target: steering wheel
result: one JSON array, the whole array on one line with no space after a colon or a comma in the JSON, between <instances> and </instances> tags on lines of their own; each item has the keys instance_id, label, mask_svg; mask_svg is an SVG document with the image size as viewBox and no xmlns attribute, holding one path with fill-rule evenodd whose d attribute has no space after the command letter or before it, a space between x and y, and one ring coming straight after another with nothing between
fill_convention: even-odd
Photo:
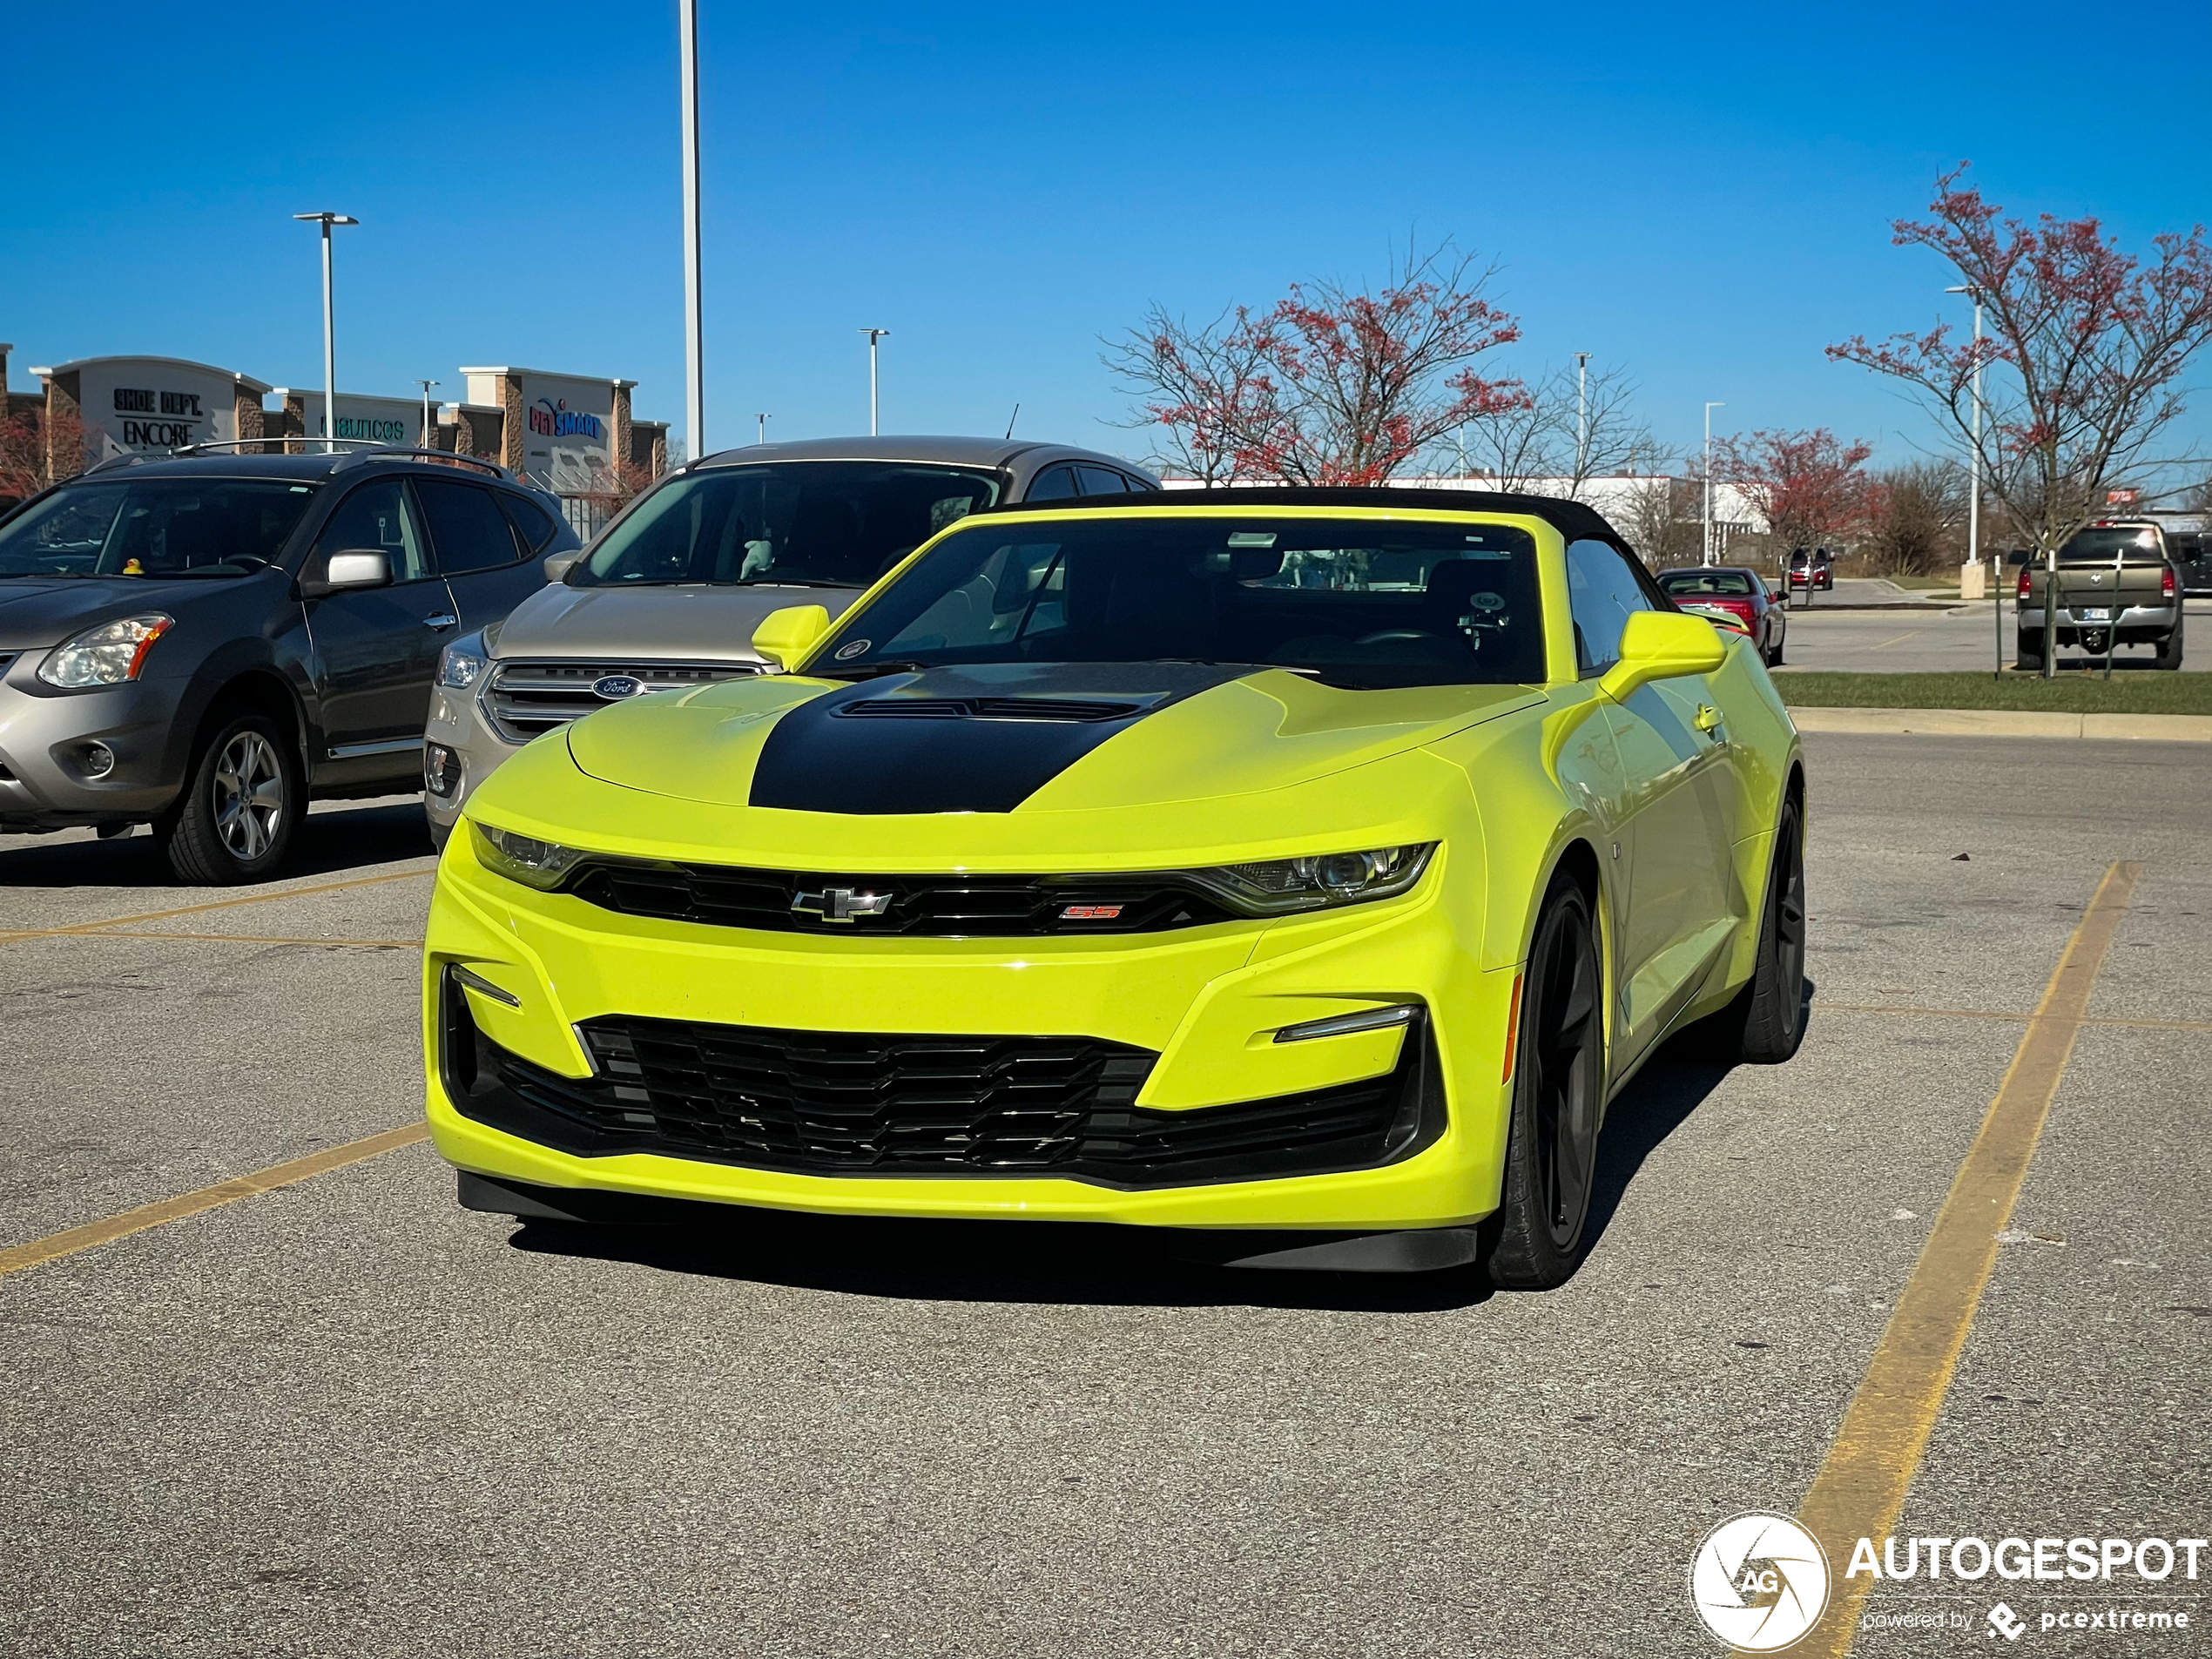
<instances>
[{"instance_id":1,"label":"steering wheel","mask_svg":"<svg viewBox=\"0 0 2212 1659\"><path fill-rule=\"evenodd\" d=\"M1352 643L1361 646L1400 641L1435 639L1442 637L1429 631L1408 629L1393 629L1376 631L1359 637Z\"/></svg>"}]
</instances>

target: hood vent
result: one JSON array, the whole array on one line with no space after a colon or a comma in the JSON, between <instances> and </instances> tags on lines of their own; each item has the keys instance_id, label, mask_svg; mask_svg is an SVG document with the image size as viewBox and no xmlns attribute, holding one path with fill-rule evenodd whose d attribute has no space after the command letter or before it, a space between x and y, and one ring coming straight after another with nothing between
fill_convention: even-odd
<instances>
[{"instance_id":1,"label":"hood vent","mask_svg":"<svg viewBox=\"0 0 2212 1659\"><path fill-rule=\"evenodd\" d=\"M998 697L973 698L866 698L847 703L833 711L837 718L924 720L988 720L1088 724L1126 719L1142 712L1147 705L1123 701L1024 697Z\"/></svg>"}]
</instances>

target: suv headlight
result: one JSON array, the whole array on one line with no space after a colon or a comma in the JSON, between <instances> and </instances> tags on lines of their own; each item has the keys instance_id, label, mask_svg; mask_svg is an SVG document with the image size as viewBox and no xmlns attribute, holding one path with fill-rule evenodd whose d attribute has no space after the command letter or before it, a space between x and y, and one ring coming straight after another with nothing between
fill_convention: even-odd
<instances>
[{"instance_id":1,"label":"suv headlight","mask_svg":"<svg viewBox=\"0 0 2212 1659\"><path fill-rule=\"evenodd\" d=\"M441 657L436 683L443 688L464 691L473 686L488 667L489 660L482 633L479 632L455 641L445 647Z\"/></svg>"},{"instance_id":2,"label":"suv headlight","mask_svg":"<svg viewBox=\"0 0 2212 1659\"><path fill-rule=\"evenodd\" d=\"M523 885L546 891L556 888L570 870L587 854L582 850L517 834L472 821L481 860L490 869Z\"/></svg>"},{"instance_id":3,"label":"suv headlight","mask_svg":"<svg viewBox=\"0 0 2212 1659\"><path fill-rule=\"evenodd\" d=\"M37 671L39 678L52 685L68 690L115 685L138 679L149 649L175 623L166 615L151 613L115 619L85 631L55 648Z\"/></svg>"},{"instance_id":4,"label":"suv headlight","mask_svg":"<svg viewBox=\"0 0 2212 1659\"><path fill-rule=\"evenodd\" d=\"M1439 843L1430 842L1362 851L1214 867L1177 873L1245 915L1271 916L1395 897L1410 890L1419 880Z\"/></svg>"}]
</instances>

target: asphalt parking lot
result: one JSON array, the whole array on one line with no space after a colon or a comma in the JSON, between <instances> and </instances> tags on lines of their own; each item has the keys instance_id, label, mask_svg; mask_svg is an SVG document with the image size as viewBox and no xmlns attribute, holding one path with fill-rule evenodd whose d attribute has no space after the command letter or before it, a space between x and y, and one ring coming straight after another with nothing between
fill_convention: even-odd
<instances>
[{"instance_id":1,"label":"asphalt parking lot","mask_svg":"<svg viewBox=\"0 0 2212 1659\"><path fill-rule=\"evenodd\" d=\"M0 1652L17 1655L1695 1655L1718 1652L1689 1609L1684 1574L1700 1536L1736 1510L1796 1510L1813 1480L2062 953L2114 861L2141 864L1897 1533L2204 1537L2212 1527L2209 1093L2212 771L2186 745L1811 736L1810 1035L1789 1067L1723 1071L1671 1050L1616 1105L1607 1130L1596 1248L1577 1279L1550 1295L1494 1295L1463 1274L1396 1280L1235 1274L1176 1264L1110 1231L771 1219L725 1233L578 1233L458 1211L447 1170L418 1143L1 1277ZM414 956L432 864L413 801L319 809L281 891L213 894L165 886L146 839L0 840L0 1001L10 1055L0 1251L407 1123L420 1109ZM1971 1630L1865 1632L1860 1655L1989 1651L1981 1622L1997 1587L1878 1587L1867 1608L1955 1607ZM2020 1613L2120 1600L2118 1591L2065 1582L2001 1587ZM2125 1599L2212 1618L2208 1578ZM2022 1650L2111 1653L2107 1635L2035 1631Z\"/></svg>"},{"instance_id":2,"label":"asphalt parking lot","mask_svg":"<svg viewBox=\"0 0 2212 1659\"><path fill-rule=\"evenodd\" d=\"M1823 593L1811 605L1789 611L1784 672L1794 670L1873 672L1987 671L1996 663L1997 631L1986 603L1971 606L1910 605L1861 610L1837 609ZM2195 600L2185 605L2183 672L2212 671L2212 601ZM2148 647L2124 647L2114 654L2114 673L2155 672ZM2003 607L2003 641L2006 667L2013 663L2013 609L2008 602ZM2060 663L2067 667L2088 660L2075 651L2061 651Z\"/></svg>"}]
</instances>

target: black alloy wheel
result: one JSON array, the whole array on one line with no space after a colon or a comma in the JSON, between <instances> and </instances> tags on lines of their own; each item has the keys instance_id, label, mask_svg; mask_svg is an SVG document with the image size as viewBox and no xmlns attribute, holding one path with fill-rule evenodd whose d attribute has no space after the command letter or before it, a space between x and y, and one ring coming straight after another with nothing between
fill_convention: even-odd
<instances>
[{"instance_id":1,"label":"black alloy wheel","mask_svg":"<svg viewBox=\"0 0 2212 1659\"><path fill-rule=\"evenodd\" d=\"M1804 975L1806 945L1806 911L1802 805L1794 795L1786 798L1776 827L1768 887L1751 978L1729 1006L1699 1028L1711 1036L1703 1045L1722 1063L1777 1064L1794 1057L1804 1035Z\"/></svg>"},{"instance_id":2,"label":"black alloy wheel","mask_svg":"<svg viewBox=\"0 0 2212 1659\"><path fill-rule=\"evenodd\" d=\"M1535 932L1523 979L1513 1115L1502 1199L1487 1265L1492 1283L1505 1288L1548 1289L1571 1278L1587 1251L1585 1231L1595 1175L1605 1082L1602 968L1589 899L1570 879L1556 880Z\"/></svg>"}]
</instances>

